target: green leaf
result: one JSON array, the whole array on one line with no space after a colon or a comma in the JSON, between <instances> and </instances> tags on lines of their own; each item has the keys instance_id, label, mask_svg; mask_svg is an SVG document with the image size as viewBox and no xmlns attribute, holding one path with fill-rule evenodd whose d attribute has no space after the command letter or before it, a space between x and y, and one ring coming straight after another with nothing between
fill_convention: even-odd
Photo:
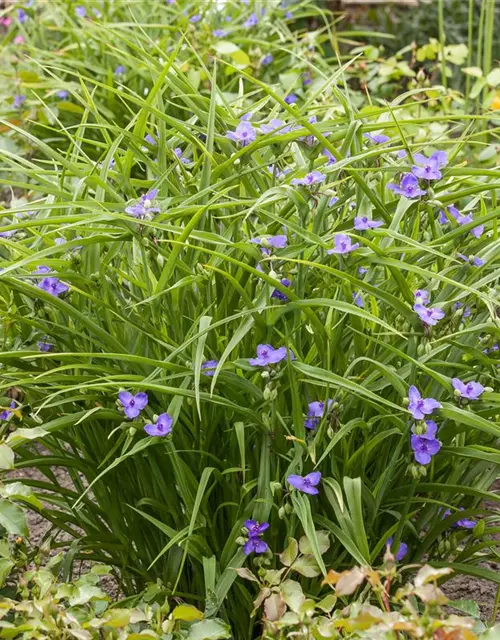
<instances>
[{"instance_id":1,"label":"green leaf","mask_svg":"<svg viewBox=\"0 0 500 640\"><path fill-rule=\"evenodd\" d=\"M288 546L279 556L281 563L287 567L291 566L297 557L298 553L299 546L296 539L292 538L288 538Z\"/></svg>"},{"instance_id":2,"label":"green leaf","mask_svg":"<svg viewBox=\"0 0 500 640\"><path fill-rule=\"evenodd\" d=\"M0 502L0 525L4 527L8 533L13 535L28 536L28 529L24 514L20 507L7 500L1 499Z\"/></svg>"},{"instance_id":3,"label":"green leaf","mask_svg":"<svg viewBox=\"0 0 500 640\"><path fill-rule=\"evenodd\" d=\"M316 531L316 536L319 552L323 555L330 547L330 538L328 532L323 530L319 530L321 531ZM312 546L307 536L301 536L299 543L299 549L302 554L313 555L314 551Z\"/></svg>"},{"instance_id":4,"label":"green leaf","mask_svg":"<svg viewBox=\"0 0 500 640\"><path fill-rule=\"evenodd\" d=\"M190 622L203 619L203 613L194 606L185 604L183 605L179 605L175 607L171 615L174 620L180 620Z\"/></svg>"},{"instance_id":5,"label":"green leaf","mask_svg":"<svg viewBox=\"0 0 500 640\"><path fill-rule=\"evenodd\" d=\"M15 456L14 452L10 447L5 444L0 444L0 469L4 470L13 469L14 467L14 460Z\"/></svg>"},{"instance_id":6,"label":"green leaf","mask_svg":"<svg viewBox=\"0 0 500 640\"><path fill-rule=\"evenodd\" d=\"M223 621L217 618L203 620L192 625L187 636L188 640L222 640L231 637L231 631L229 626Z\"/></svg>"},{"instance_id":7,"label":"green leaf","mask_svg":"<svg viewBox=\"0 0 500 640\"><path fill-rule=\"evenodd\" d=\"M304 576L309 578L314 577L321 575L322 571L316 560L314 556L310 555L299 556L299 557L293 564L291 567L292 571L295 571Z\"/></svg>"},{"instance_id":8,"label":"green leaf","mask_svg":"<svg viewBox=\"0 0 500 640\"><path fill-rule=\"evenodd\" d=\"M495 88L500 85L500 67L491 71L486 77L486 81L489 86Z\"/></svg>"}]
</instances>

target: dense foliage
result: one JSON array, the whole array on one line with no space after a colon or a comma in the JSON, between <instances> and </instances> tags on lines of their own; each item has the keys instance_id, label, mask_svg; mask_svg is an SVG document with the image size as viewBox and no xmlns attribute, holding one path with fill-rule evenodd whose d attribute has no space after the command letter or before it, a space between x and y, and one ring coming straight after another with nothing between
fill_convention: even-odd
<instances>
[{"instance_id":1,"label":"dense foliage","mask_svg":"<svg viewBox=\"0 0 500 640\"><path fill-rule=\"evenodd\" d=\"M499 474L500 396L498 392L499 278L497 137L499 69L466 67L476 92L463 96L445 80L467 62L467 51L431 41L415 59L380 62L380 52L331 26L330 16L310 0L294 4L161 2L77 3L54 1L5 8L0 152L4 205L0 233L2 321L2 468L37 468L44 477L7 478L0 504L0 522L10 534L26 534L19 504L31 506L73 539L72 558L91 558L112 566L127 594L159 578L167 592L231 623L237 638L252 635L253 586L236 579L242 565L272 567L287 538L305 535L311 547L310 562L301 573L305 590L320 598L319 574L379 564L389 545L398 560L446 566L500 583L499 575L482 564L497 553L498 517L482 506L500 499L490 488ZM387 82L393 93L404 76L409 89L385 103ZM316 529L328 532L331 543L323 556ZM53 471L64 467L71 486Z\"/></svg>"}]
</instances>

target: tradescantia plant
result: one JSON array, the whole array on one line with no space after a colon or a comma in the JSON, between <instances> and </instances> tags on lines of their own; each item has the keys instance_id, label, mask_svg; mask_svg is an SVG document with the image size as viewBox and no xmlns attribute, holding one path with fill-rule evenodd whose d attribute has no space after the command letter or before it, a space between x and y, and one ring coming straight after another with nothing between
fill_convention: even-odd
<instances>
[{"instance_id":1,"label":"tradescantia plant","mask_svg":"<svg viewBox=\"0 0 500 640\"><path fill-rule=\"evenodd\" d=\"M54 537L61 531L74 538L74 558L90 558L115 567L125 593L134 593L159 577L168 592L230 622L238 638L252 635L252 595L234 571L281 548L284 538L305 534L320 572L376 565L392 536L391 548L407 562L429 561L500 582L483 563L496 555L498 516L485 512L483 501L499 502L491 487L497 476L500 399L498 395L498 169L478 159L490 142L485 127L496 122L493 111L463 118L456 103L429 110L423 88L359 110L343 82L348 65L317 51L335 42L326 16L309 1L289 7L225 4L200 14L191 3L74 5L56 1L25 9L27 17L7 33L9 98L2 103L1 182L9 188L0 230L2 321L2 467L37 468L44 478L24 477L22 492L13 492L0 502L0 523L12 534L22 533L11 511L22 503L45 515ZM328 532L332 541L323 559L316 529ZM325 26L310 35L303 21L312 17ZM65 468L68 482L53 472Z\"/></svg>"}]
</instances>

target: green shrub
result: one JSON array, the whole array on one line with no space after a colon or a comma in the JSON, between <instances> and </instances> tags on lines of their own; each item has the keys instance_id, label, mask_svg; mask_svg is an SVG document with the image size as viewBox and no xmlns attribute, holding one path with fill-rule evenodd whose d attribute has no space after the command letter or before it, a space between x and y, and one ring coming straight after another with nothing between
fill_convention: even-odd
<instances>
[{"instance_id":1,"label":"green shrub","mask_svg":"<svg viewBox=\"0 0 500 640\"><path fill-rule=\"evenodd\" d=\"M30 19L18 27L26 44L4 44L9 58L6 74L0 181L11 190L1 229L2 387L5 393L1 466L16 469L38 468L44 479L7 480L0 508L0 523L12 534L25 534L18 505L26 504L74 539L73 558L89 558L115 567L127 595L160 578L169 594L230 621L238 638L252 635L252 595L234 571L246 564L247 519L271 523L260 541L274 551L298 531L307 535L320 571L378 564L390 536L397 554L407 547L406 561L442 564L499 582L498 574L481 564L496 554L497 516L485 513L483 500L500 500L490 488L498 473L498 274L498 168L485 127L498 125L494 112L464 117L461 103L434 86L431 107L422 85L390 102L354 106L343 83L345 66L320 53L331 39L326 17L308 1L291 8L292 19L277 2L251 27L255 7L229 4L231 34L224 40L210 34L226 24L214 7L193 24L194 5L121 2L79 18L73 5L56 1L28 10ZM425 196L402 198L388 187L411 169L416 153L448 152L446 167L430 166L441 177L419 182ZM427 428L406 399L412 386L436 401L437 438ZM317 496L291 489L289 476L321 472ZM280 348L269 367L252 363L258 344ZM451 379L481 384L476 400L458 396ZM319 554L315 528L328 531L333 541L324 560ZM325 25L312 33L290 27L312 14ZM442 316L433 327L420 321L428 312L426 290ZM374 230L353 230L354 216L384 223ZM433 450L426 465L415 460L413 447L426 449L426 435ZM129 407L130 397L117 397L123 391L148 394L148 402ZM329 255L335 242L346 243L350 235L354 251ZM227 133L248 133L252 142L240 146ZM69 487L53 470L59 466L68 471ZM287 123L266 133L272 117ZM275 56L272 66L262 64L265 53ZM381 131L388 139L365 137ZM298 103L284 101L293 91Z\"/></svg>"}]
</instances>

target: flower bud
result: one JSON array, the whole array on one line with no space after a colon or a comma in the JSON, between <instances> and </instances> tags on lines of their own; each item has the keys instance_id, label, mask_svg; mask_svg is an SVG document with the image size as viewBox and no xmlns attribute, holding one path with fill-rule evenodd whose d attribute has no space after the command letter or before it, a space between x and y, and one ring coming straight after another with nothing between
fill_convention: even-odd
<instances>
[{"instance_id":1,"label":"flower bud","mask_svg":"<svg viewBox=\"0 0 500 640\"><path fill-rule=\"evenodd\" d=\"M408 472L414 479L418 480L420 477L420 472L418 466L418 465L411 463L408 467Z\"/></svg>"},{"instance_id":2,"label":"flower bud","mask_svg":"<svg viewBox=\"0 0 500 640\"><path fill-rule=\"evenodd\" d=\"M131 426L130 428L129 426L128 432L130 436L134 436L137 431L137 429L136 428Z\"/></svg>"},{"instance_id":3,"label":"flower bud","mask_svg":"<svg viewBox=\"0 0 500 640\"><path fill-rule=\"evenodd\" d=\"M246 539L241 536L239 536L236 540L236 544L242 546L246 543Z\"/></svg>"},{"instance_id":4,"label":"flower bud","mask_svg":"<svg viewBox=\"0 0 500 640\"><path fill-rule=\"evenodd\" d=\"M280 507L278 511L278 516L280 519L284 519L286 513L284 507Z\"/></svg>"},{"instance_id":5,"label":"flower bud","mask_svg":"<svg viewBox=\"0 0 500 640\"><path fill-rule=\"evenodd\" d=\"M264 379L268 379L270 374L269 375L269 371L262 371L261 376Z\"/></svg>"},{"instance_id":6,"label":"flower bud","mask_svg":"<svg viewBox=\"0 0 500 640\"><path fill-rule=\"evenodd\" d=\"M292 512L293 514L293 508L291 504L290 503L286 503L285 506L285 511L289 516Z\"/></svg>"},{"instance_id":7,"label":"flower bud","mask_svg":"<svg viewBox=\"0 0 500 640\"><path fill-rule=\"evenodd\" d=\"M424 69L422 68L421 67L417 73L416 78L416 79L419 83L423 83L426 79L426 74Z\"/></svg>"},{"instance_id":8,"label":"flower bud","mask_svg":"<svg viewBox=\"0 0 500 640\"><path fill-rule=\"evenodd\" d=\"M493 388L488 386L489 387L485 387L484 390L485 393L489 393L493 392Z\"/></svg>"},{"instance_id":9,"label":"flower bud","mask_svg":"<svg viewBox=\"0 0 500 640\"><path fill-rule=\"evenodd\" d=\"M427 342L424 349L426 354L427 354L431 353L432 349L432 346L430 342Z\"/></svg>"}]
</instances>

